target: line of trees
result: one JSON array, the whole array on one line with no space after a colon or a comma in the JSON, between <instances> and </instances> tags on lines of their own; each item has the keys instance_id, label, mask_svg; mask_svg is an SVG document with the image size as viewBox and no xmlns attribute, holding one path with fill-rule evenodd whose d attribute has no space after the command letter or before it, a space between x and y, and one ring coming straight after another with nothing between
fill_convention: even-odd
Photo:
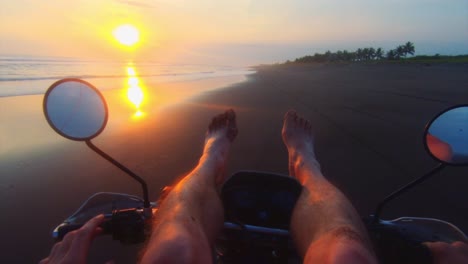
<instances>
[{"instance_id":1,"label":"line of trees","mask_svg":"<svg viewBox=\"0 0 468 264\"><path fill-rule=\"evenodd\" d=\"M346 50L334 52L327 51L327 52L323 54L317 53L299 58L297 58L294 62L304 63L315 62L326 62L349 61L364 61L387 60L398 60L402 58L406 58L409 54L414 56L415 50L415 45L411 42L407 42L406 44L397 46L395 49L390 50L386 52L381 48L376 49L372 47L362 48L357 49L356 51L350 52Z\"/></svg>"}]
</instances>

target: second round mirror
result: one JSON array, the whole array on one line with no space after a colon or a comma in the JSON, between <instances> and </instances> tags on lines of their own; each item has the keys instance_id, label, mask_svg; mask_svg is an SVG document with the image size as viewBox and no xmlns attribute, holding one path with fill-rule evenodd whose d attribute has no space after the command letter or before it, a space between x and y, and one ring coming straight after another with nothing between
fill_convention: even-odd
<instances>
[{"instance_id":1,"label":"second round mirror","mask_svg":"<svg viewBox=\"0 0 468 264\"><path fill-rule=\"evenodd\" d=\"M431 122L427 128L425 139L426 147L432 156L442 162L454 165L468 165L468 106L460 106L458 107L452 108L440 114L433 120Z\"/></svg>"}]
</instances>

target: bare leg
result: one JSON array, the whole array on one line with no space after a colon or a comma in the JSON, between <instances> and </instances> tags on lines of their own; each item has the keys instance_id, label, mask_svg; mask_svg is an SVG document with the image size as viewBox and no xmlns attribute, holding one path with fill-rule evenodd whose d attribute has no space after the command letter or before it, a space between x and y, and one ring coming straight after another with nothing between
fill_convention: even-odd
<instances>
[{"instance_id":1,"label":"bare leg","mask_svg":"<svg viewBox=\"0 0 468 264\"><path fill-rule=\"evenodd\" d=\"M206 135L205 144L202 156L196 168L179 182L174 187L163 201L158 210L154 224L151 238L142 258L142 263L210 263L212 259L211 247L222 226L224 215L221 201L217 191L217 183L224 182L224 171L225 163L231 143L237 135L237 129L234 110L230 110L215 117L210 124Z\"/></svg>"},{"instance_id":2,"label":"bare leg","mask_svg":"<svg viewBox=\"0 0 468 264\"><path fill-rule=\"evenodd\" d=\"M320 170L320 166L315 157L310 122L297 115L296 111L289 111L285 116L282 134L284 142L288 149L290 175L297 178L304 188L293 212L291 223L291 230L298 252L303 258L305 263L377 263L371 251L367 234L359 216L347 198L336 188L325 179Z\"/></svg>"}]
</instances>

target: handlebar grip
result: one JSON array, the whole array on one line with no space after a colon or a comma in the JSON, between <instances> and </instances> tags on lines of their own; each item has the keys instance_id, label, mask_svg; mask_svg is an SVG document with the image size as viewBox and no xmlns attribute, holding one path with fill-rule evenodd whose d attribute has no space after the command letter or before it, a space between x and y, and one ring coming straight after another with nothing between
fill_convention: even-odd
<instances>
[{"instance_id":1,"label":"handlebar grip","mask_svg":"<svg viewBox=\"0 0 468 264\"><path fill-rule=\"evenodd\" d=\"M105 220L100 226L103 230L102 234L112 234L114 240L118 240L125 243L131 244L143 242L146 238L146 219L143 213L134 208L133 208L131 209L127 209L115 211L111 216L106 216ZM81 228L85 223L70 223L66 221L54 229L52 235L56 240L60 241L70 232Z\"/></svg>"},{"instance_id":2,"label":"handlebar grip","mask_svg":"<svg viewBox=\"0 0 468 264\"><path fill-rule=\"evenodd\" d=\"M84 224L74 224L62 223L61 225L56 228L53 232L53 236L56 240L61 241L65 236L67 234L72 231L80 229ZM103 234L108 234L112 233L112 224L110 220L109 218L109 220L105 220L100 226L103 230Z\"/></svg>"},{"instance_id":3,"label":"handlebar grip","mask_svg":"<svg viewBox=\"0 0 468 264\"><path fill-rule=\"evenodd\" d=\"M76 230L80 229L83 225L84 224L65 224L65 223L61 225L54 230L53 235L54 238L59 241L63 240L64 236L70 232Z\"/></svg>"}]
</instances>

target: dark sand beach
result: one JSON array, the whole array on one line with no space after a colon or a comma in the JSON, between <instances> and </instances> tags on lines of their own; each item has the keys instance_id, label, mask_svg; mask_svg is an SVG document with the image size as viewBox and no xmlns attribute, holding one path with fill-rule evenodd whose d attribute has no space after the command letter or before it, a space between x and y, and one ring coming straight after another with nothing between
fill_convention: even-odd
<instances>
[{"instance_id":1,"label":"dark sand beach","mask_svg":"<svg viewBox=\"0 0 468 264\"><path fill-rule=\"evenodd\" d=\"M412 64L336 65L316 65L260 66L256 74L248 76L248 80L225 88L212 90L160 107L163 99L156 89L147 89L148 100L143 107L144 115L140 118L132 118L131 110L120 102L120 94L115 91L105 91L110 113L109 127L93 142L148 181L151 199L156 200L160 189L195 166L201 151L206 127L212 116L232 107L238 115L239 134L233 146L228 166L228 173L244 169L287 173L287 153L281 139L282 117L287 110L293 108L311 121L314 127L317 155L325 176L348 196L362 215L370 214L380 200L395 189L428 171L437 164L425 152L422 142L422 134L426 123L439 112L455 104L468 103L468 65L444 64L428 66ZM76 209L84 200L95 192L108 191L141 194L140 187L128 177L91 151L83 144L66 140L55 134L47 125L42 114L42 96L0 97L0 115L2 123L0 162L1 232L4 238L0 243L2 263L34 263L47 256L53 243L49 232ZM384 218L403 216L433 217L450 221L468 233L468 167L455 167L446 169L425 183L391 203L383 213ZM107 238L98 238L91 253L91 263L99 263L115 257L117 263L132 263L139 246L125 247Z\"/></svg>"}]
</instances>

